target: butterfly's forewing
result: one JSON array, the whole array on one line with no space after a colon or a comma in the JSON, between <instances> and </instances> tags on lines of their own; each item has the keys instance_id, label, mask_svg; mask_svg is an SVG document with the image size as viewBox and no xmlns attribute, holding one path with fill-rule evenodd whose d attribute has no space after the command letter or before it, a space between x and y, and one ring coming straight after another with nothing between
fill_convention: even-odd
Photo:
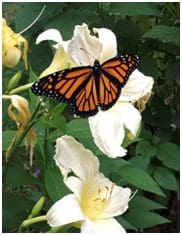
<instances>
[{"instance_id":1,"label":"butterfly's forewing","mask_svg":"<svg viewBox=\"0 0 182 235\"><path fill-rule=\"evenodd\" d=\"M102 110L106 110L110 108L111 108L118 98L121 92L122 87L125 85L130 75L135 69L138 66L139 62L139 57L136 55L124 55L126 56L121 55L121 56L116 57L109 60L102 64L102 71L99 82L99 103Z\"/></svg>"},{"instance_id":2,"label":"butterfly's forewing","mask_svg":"<svg viewBox=\"0 0 182 235\"><path fill-rule=\"evenodd\" d=\"M95 79L93 75L93 68L90 66L86 66L84 67L80 67L69 69L55 73L49 75L40 79L34 83L32 87L32 91L37 95L42 96L47 96L52 98L58 101L67 102L69 103L71 108L74 112L76 114L83 117L93 115L98 111L98 99L96 90Z\"/></svg>"}]
</instances>

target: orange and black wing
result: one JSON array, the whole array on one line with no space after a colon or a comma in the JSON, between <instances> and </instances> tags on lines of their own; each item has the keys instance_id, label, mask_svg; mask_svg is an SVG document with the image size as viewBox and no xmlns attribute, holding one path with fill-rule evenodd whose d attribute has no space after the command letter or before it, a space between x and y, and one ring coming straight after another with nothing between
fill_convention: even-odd
<instances>
[{"instance_id":1,"label":"orange and black wing","mask_svg":"<svg viewBox=\"0 0 182 235\"><path fill-rule=\"evenodd\" d=\"M42 96L47 96L52 98L55 100L62 102L68 102L71 108L74 112L76 114L83 117L87 117L96 114L98 111L98 98L97 94L94 74L92 66L86 66L84 67L80 67L69 69L54 73L40 79L34 83L32 87L32 91L37 95Z\"/></svg>"},{"instance_id":2,"label":"orange and black wing","mask_svg":"<svg viewBox=\"0 0 182 235\"><path fill-rule=\"evenodd\" d=\"M121 92L122 87L125 85L131 73L135 70L138 65L140 61L138 56L136 55L120 55L109 60L102 64L102 69L100 78L99 83L99 106L100 106L102 110L106 110L112 107L115 103L119 96Z\"/></svg>"}]
</instances>

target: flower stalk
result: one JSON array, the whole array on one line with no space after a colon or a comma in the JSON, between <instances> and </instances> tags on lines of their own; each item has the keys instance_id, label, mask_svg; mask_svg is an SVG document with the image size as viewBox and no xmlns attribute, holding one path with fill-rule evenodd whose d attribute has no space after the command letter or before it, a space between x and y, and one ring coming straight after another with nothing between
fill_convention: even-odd
<instances>
[{"instance_id":1,"label":"flower stalk","mask_svg":"<svg viewBox=\"0 0 182 235\"><path fill-rule=\"evenodd\" d=\"M46 221L46 215L42 215L44 216L39 216L34 218L28 219L23 221L18 230L18 232L21 232L26 228L32 225L33 224Z\"/></svg>"},{"instance_id":2,"label":"flower stalk","mask_svg":"<svg viewBox=\"0 0 182 235\"><path fill-rule=\"evenodd\" d=\"M28 83L30 84L23 85L11 90L9 93L11 95L19 93L26 90L30 89L33 84L34 83Z\"/></svg>"}]
</instances>

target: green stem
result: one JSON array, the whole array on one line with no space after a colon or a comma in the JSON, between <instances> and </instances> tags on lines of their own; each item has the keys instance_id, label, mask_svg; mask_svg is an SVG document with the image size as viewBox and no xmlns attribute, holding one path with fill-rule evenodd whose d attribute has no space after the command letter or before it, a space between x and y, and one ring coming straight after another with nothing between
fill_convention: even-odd
<instances>
[{"instance_id":1,"label":"green stem","mask_svg":"<svg viewBox=\"0 0 182 235\"><path fill-rule=\"evenodd\" d=\"M27 84L22 86L20 86L16 88L11 90L9 93L11 95L19 93L28 89L34 84L32 83Z\"/></svg>"},{"instance_id":2,"label":"green stem","mask_svg":"<svg viewBox=\"0 0 182 235\"><path fill-rule=\"evenodd\" d=\"M47 220L46 217L46 215L42 215L44 216L40 216L29 219L23 221L18 230L18 232L22 232L23 229L33 224L45 221Z\"/></svg>"},{"instance_id":3,"label":"green stem","mask_svg":"<svg viewBox=\"0 0 182 235\"><path fill-rule=\"evenodd\" d=\"M38 112L39 114L39 110L41 106L41 102L39 99L39 101L36 108L31 116L31 119L30 120L36 119L34 118L37 117Z\"/></svg>"},{"instance_id":4,"label":"green stem","mask_svg":"<svg viewBox=\"0 0 182 235\"><path fill-rule=\"evenodd\" d=\"M46 161L48 161L47 157L48 153L48 142L47 144L48 138L48 129L46 128L44 132L44 140L43 153L44 163L45 161L45 166L49 165L48 164L48 162Z\"/></svg>"}]
</instances>

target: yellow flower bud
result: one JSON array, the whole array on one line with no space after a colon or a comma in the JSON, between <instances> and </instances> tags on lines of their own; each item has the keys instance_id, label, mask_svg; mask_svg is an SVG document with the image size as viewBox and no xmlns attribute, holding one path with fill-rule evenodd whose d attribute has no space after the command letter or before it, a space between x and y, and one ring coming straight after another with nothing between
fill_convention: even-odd
<instances>
[{"instance_id":1,"label":"yellow flower bud","mask_svg":"<svg viewBox=\"0 0 182 235\"><path fill-rule=\"evenodd\" d=\"M24 61L26 70L28 68L27 57L28 47L28 43L24 37L19 34L14 32L7 24L5 19L3 17L2 22L2 62L4 66L11 68L15 67L17 65L21 58L22 57Z\"/></svg>"},{"instance_id":2,"label":"yellow flower bud","mask_svg":"<svg viewBox=\"0 0 182 235\"><path fill-rule=\"evenodd\" d=\"M12 142L7 150L5 158L6 158L7 161L9 157L9 153L10 153L15 141L23 132L27 124L30 120L31 117L27 100L24 98L18 95L3 95L3 99L8 99L12 102L11 103L8 108L8 113L11 119L15 121L17 125L18 129L18 130L13 139ZM29 152L30 160L30 166L32 166L33 162L33 149L36 142L36 136L35 129L32 127L29 131L24 140L24 143L26 148Z\"/></svg>"}]
</instances>

